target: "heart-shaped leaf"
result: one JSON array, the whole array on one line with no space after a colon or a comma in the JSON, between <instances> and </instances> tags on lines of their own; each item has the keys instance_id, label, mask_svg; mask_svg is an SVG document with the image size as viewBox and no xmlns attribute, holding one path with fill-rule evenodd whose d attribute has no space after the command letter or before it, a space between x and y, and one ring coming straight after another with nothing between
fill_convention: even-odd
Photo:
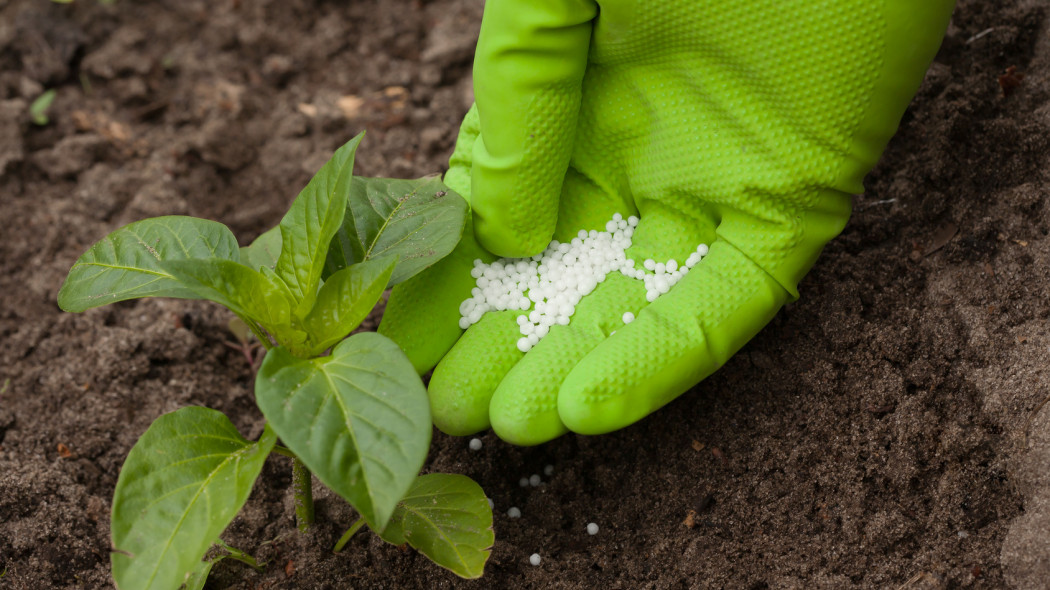
<instances>
[{"instance_id":1,"label":"heart-shaped leaf","mask_svg":"<svg viewBox=\"0 0 1050 590\"><path fill-rule=\"evenodd\" d=\"M281 251L274 270L284 281L292 291L296 304L293 310L297 317L303 317L312 307L321 278L329 246L344 217L351 185L354 154L364 134L359 134L336 151L331 158L315 175L297 197L279 225L281 234Z\"/></svg>"},{"instance_id":2,"label":"heart-shaped leaf","mask_svg":"<svg viewBox=\"0 0 1050 590\"><path fill-rule=\"evenodd\" d=\"M431 435L429 404L425 388L404 353L388 338L372 332L363 332L351 336L333 347L331 356L307 360L296 358L281 346L268 351L257 376L255 390L258 406L282 440L322 482L353 505L374 530L383 530L397 503L412 484L426 457Z\"/></svg>"},{"instance_id":3,"label":"heart-shaped leaf","mask_svg":"<svg viewBox=\"0 0 1050 590\"><path fill-rule=\"evenodd\" d=\"M119 589L176 589L200 568L201 558L245 503L267 456L276 442L276 435L268 427L258 442L254 443L243 438L227 417L217 411L199 407L187 407L162 416L155 421L130 451L119 476L114 496L111 525L113 547L112 564L114 578Z\"/></svg>"},{"instance_id":4,"label":"heart-shaped leaf","mask_svg":"<svg viewBox=\"0 0 1050 590\"><path fill-rule=\"evenodd\" d=\"M218 258L237 261L240 257L236 239L227 227L217 222L182 216L167 216L148 219L130 224L111 233L93 246L75 262L58 295L58 304L65 311L76 312L124 300L145 297L201 298L199 294L183 285L162 267L164 262L175 260Z\"/></svg>"},{"instance_id":5,"label":"heart-shaped leaf","mask_svg":"<svg viewBox=\"0 0 1050 590\"><path fill-rule=\"evenodd\" d=\"M311 338L311 355L319 354L349 334L370 312L382 295L397 260L384 258L353 265L334 274L326 281L320 290L313 308L302 322Z\"/></svg>"},{"instance_id":6,"label":"heart-shaped leaf","mask_svg":"<svg viewBox=\"0 0 1050 590\"><path fill-rule=\"evenodd\" d=\"M399 259L388 285L400 283L449 254L459 241L462 234L468 210L465 200L435 177L410 180L356 177L352 185L346 214L331 246L325 266L325 274L332 274L352 264L376 258L394 255Z\"/></svg>"},{"instance_id":7,"label":"heart-shaped leaf","mask_svg":"<svg viewBox=\"0 0 1050 590\"><path fill-rule=\"evenodd\" d=\"M465 578L476 578L481 576L494 541L492 512L484 492L479 485L468 477L456 474L429 474L418 477L409 491L398 505L381 537L388 542L399 545L406 542L421 552L437 564Z\"/></svg>"}]
</instances>

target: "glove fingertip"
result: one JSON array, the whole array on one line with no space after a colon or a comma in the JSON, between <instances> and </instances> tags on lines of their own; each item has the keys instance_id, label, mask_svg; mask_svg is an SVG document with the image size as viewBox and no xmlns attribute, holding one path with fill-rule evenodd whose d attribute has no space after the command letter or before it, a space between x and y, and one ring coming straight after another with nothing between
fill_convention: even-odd
<instances>
[{"instance_id":1,"label":"glove fingertip","mask_svg":"<svg viewBox=\"0 0 1050 590\"><path fill-rule=\"evenodd\" d=\"M489 429L490 425L487 408L483 406L475 406L463 405L454 391L448 389L435 391L431 388L430 395L431 413L434 424L443 433L453 436L468 436Z\"/></svg>"}]
</instances>

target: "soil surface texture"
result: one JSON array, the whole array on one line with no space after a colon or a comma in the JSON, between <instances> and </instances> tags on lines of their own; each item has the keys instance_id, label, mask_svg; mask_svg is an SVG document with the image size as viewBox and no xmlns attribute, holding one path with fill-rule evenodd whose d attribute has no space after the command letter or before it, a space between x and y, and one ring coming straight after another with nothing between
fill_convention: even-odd
<instances>
[{"instance_id":1,"label":"soil surface texture","mask_svg":"<svg viewBox=\"0 0 1050 590\"><path fill-rule=\"evenodd\" d=\"M945 41L897 134L856 200L853 218L799 287L803 294L716 374L654 415L623 431L600 437L568 436L535 448L515 448L486 433L481 451L436 431L427 470L466 474L478 481L495 503L496 542L483 579L463 581L410 550L387 545L365 530L338 555L330 549L357 515L316 481L317 525L306 535L294 529L289 460L271 456L245 509L223 538L267 563L263 572L226 559L214 569L208 588L790 589L795 588L1049 588L1050 584L1050 117L1050 5L1046 0L960 0ZM142 299L71 315L59 311L55 296L74 259L110 230L145 217L179 213L222 221L245 243L277 223L300 188L340 144L367 129L357 161L357 174L410 178L443 170L472 97L470 67L482 10L482 0L137 0L95 1L0 0L0 575L2 589L109 588L109 512L119 469L133 443L159 415L191 404L226 412L245 436L257 437L264 423L253 401L251 369L230 342L227 311L207 302ZM51 88L58 91L43 126L30 121L32 101ZM519 480L540 473L543 485L522 488Z\"/></svg>"}]
</instances>

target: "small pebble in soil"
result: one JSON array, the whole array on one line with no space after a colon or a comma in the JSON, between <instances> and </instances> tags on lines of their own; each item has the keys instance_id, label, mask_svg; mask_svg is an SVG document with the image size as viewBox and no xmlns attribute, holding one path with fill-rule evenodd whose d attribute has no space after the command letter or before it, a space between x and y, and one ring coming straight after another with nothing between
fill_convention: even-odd
<instances>
[{"instance_id":1,"label":"small pebble in soil","mask_svg":"<svg viewBox=\"0 0 1050 590\"><path fill-rule=\"evenodd\" d=\"M543 471L545 476L550 477L553 473L554 469L554 465L549 464L545 466Z\"/></svg>"},{"instance_id":2,"label":"small pebble in soil","mask_svg":"<svg viewBox=\"0 0 1050 590\"><path fill-rule=\"evenodd\" d=\"M521 517L521 512L519 508L515 507L510 507L507 512L507 516L512 519Z\"/></svg>"},{"instance_id":3,"label":"small pebble in soil","mask_svg":"<svg viewBox=\"0 0 1050 590\"><path fill-rule=\"evenodd\" d=\"M541 557L538 553L535 553L530 556L529 560L531 565L535 566L539 566L541 562L542 558Z\"/></svg>"},{"instance_id":4,"label":"small pebble in soil","mask_svg":"<svg viewBox=\"0 0 1050 590\"><path fill-rule=\"evenodd\" d=\"M599 530L599 526L597 524L592 522L587 525L586 530L588 534L593 536L597 534Z\"/></svg>"},{"instance_id":5,"label":"small pebble in soil","mask_svg":"<svg viewBox=\"0 0 1050 590\"><path fill-rule=\"evenodd\" d=\"M481 439L477 438L474 438L469 441L469 448L473 451L480 451L483 445Z\"/></svg>"},{"instance_id":6,"label":"small pebble in soil","mask_svg":"<svg viewBox=\"0 0 1050 590\"><path fill-rule=\"evenodd\" d=\"M541 483L541 477L537 474L533 474L529 479L529 485L533 487L538 487Z\"/></svg>"}]
</instances>

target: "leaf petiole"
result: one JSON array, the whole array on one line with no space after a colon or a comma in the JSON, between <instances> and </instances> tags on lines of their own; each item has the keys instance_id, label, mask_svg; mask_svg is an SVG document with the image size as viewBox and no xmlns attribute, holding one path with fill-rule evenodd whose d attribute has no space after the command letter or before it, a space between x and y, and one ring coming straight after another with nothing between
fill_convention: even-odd
<instances>
[{"instance_id":1,"label":"leaf petiole","mask_svg":"<svg viewBox=\"0 0 1050 590\"><path fill-rule=\"evenodd\" d=\"M216 543L217 544L229 553L225 557L239 561L247 565L260 572L264 571L265 562L260 563L251 555L236 548L231 546L221 539L218 539Z\"/></svg>"},{"instance_id":2,"label":"leaf petiole","mask_svg":"<svg viewBox=\"0 0 1050 590\"><path fill-rule=\"evenodd\" d=\"M342 536L333 548L333 553L339 553L345 546L354 534L364 526L365 522L363 518L359 518Z\"/></svg>"},{"instance_id":3,"label":"leaf petiole","mask_svg":"<svg viewBox=\"0 0 1050 590\"><path fill-rule=\"evenodd\" d=\"M272 451L279 454L293 459L297 459L297 455L292 451L286 447L279 445L275 445Z\"/></svg>"}]
</instances>

